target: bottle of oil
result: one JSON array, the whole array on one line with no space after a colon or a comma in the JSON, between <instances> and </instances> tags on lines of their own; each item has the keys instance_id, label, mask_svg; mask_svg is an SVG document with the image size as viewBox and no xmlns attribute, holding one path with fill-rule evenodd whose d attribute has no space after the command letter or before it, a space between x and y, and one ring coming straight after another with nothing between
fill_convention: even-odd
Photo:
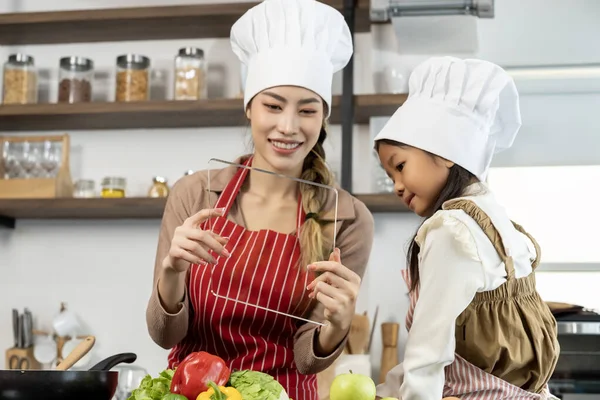
<instances>
[{"instance_id":1,"label":"bottle of oil","mask_svg":"<svg viewBox=\"0 0 600 400\"><path fill-rule=\"evenodd\" d=\"M153 183L148 193L148 197L156 198L167 197L169 193L169 189L166 178L159 176L155 176L153 179Z\"/></svg>"}]
</instances>

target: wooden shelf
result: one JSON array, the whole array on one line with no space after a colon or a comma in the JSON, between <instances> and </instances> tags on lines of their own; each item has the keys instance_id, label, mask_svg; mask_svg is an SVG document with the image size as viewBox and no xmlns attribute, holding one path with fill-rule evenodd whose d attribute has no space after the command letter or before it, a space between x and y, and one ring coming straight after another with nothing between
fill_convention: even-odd
<instances>
[{"instance_id":1,"label":"wooden shelf","mask_svg":"<svg viewBox=\"0 0 600 400\"><path fill-rule=\"evenodd\" d=\"M66 199L0 199L0 225L7 227L14 226L14 221L18 219L152 219L161 218L165 204L165 199L143 198L106 199L98 198L88 199L68 198Z\"/></svg>"},{"instance_id":2,"label":"wooden shelf","mask_svg":"<svg viewBox=\"0 0 600 400\"><path fill-rule=\"evenodd\" d=\"M243 112L243 99L216 99L214 100L188 101L153 101L124 103L108 102L65 104L0 105L0 131L63 130L130 129L143 128L225 127L246 125L247 121ZM355 95L355 123L368 123L371 116L390 116L406 100L406 95L387 94ZM340 96L334 96L331 122L337 124L341 122L340 107Z\"/></svg>"},{"instance_id":3,"label":"wooden shelf","mask_svg":"<svg viewBox=\"0 0 600 400\"><path fill-rule=\"evenodd\" d=\"M83 199L77 198L39 199L0 199L0 215L17 219L23 218L34 219L65 219L118 219L123 218L140 219L161 217L166 202L164 198L150 198L142 197L138 198L106 199L102 198Z\"/></svg>"},{"instance_id":4,"label":"wooden shelf","mask_svg":"<svg viewBox=\"0 0 600 400\"><path fill-rule=\"evenodd\" d=\"M161 219L166 201L162 198L139 198L105 199L100 198L86 199L68 198L70 199L0 199L0 225L13 228L15 220L22 219ZM407 211L397 197L391 194L368 194L356 196L367 205L372 212L403 212Z\"/></svg>"},{"instance_id":5,"label":"wooden shelf","mask_svg":"<svg viewBox=\"0 0 600 400\"><path fill-rule=\"evenodd\" d=\"M410 211L396 195L389 193L382 193L380 194L355 194L355 196L364 203L372 213L392 212L393 213L406 212Z\"/></svg>"},{"instance_id":6,"label":"wooden shelf","mask_svg":"<svg viewBox=\"0 0 600 400\"><path fill-rule=\"evenodd\" d=\"M48 44L116 41L203 38L222 38L229 37L231 27L237 19L258 2L244 3L184 5L145 7L101 9L0 14L0 45ZM356 12L356 32L370 32L370 0L359 0ZM321 0L341 11L344 0Z\"/></svg>"}]
</instances>

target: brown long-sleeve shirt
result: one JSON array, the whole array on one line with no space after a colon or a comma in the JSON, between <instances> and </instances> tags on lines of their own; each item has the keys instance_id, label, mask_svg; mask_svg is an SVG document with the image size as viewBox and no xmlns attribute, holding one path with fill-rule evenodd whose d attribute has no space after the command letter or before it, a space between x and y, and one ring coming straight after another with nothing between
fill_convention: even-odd
<instances>
[{"instance_id":1,"label":"brown long-sleeve shirt","mask_svg":"<svg viewBox=\"0 0 600 400\"><path fill-rule=\"evenodd\" d=\"M175 228L181 225L187 218L203 209L213 207L219 195L236 172L236 167L228 167L223 169L211 170L210 175L211 181L208 185L208 171L201 171L181 178L173 187L167 201L161 225L154 269L154 278L153 291L149 300L146 314L148 331L151 337L157 344L166 349L172 348L186 336L188 330L190 305L186 286L184 297L179 304L179 310L173 314L167 312L162 305L158 292L158 280L162 262L168 253ZM374 233L374 225L373 216L364 204L342 189L338 188L337 233L336 246L340 249L342 264L355 272L362 278L370 255ZM294 359L299 372L306 374L318 373L330 366L341 353L345 345L347 337L333 353L325 357L320 357L315 354L314 347L316 328L314 324L306 323L299 328L294 339ZM324 210L319 216L323 220L332 223L334 219L335 199L332 194L327 200ZM244 226L243 218L235 203L227 217L240 226ZM308 318L317 321L324 321L324 308L318 302ZM234 162L241 164L241 158Z\"/></svg>"}]
</instances>

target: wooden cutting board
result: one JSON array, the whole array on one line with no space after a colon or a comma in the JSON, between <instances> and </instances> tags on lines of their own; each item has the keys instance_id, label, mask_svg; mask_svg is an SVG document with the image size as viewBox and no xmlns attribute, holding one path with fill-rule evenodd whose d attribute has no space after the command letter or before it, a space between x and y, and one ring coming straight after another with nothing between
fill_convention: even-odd
<instances>
[{"instance_id":1,"label":"wooden cutting board","mask_svg":"<svg viewBox=\"0 0 600 400\"><path fill-rule=\"evenodd\" d=\"M383 346L381 359L379 383L384 383L388 372L398 364L398 349L397 351L399 332L399 323L386 322L381 324L382 340L382 346Z\"/></svg>"},{"instance_id":2,"label":"wooden cutting board","mask_svg":"<svg viewBox=\"0 0 600 400\"><path fill-rule=\"evenodd\" d=\"M348 339L348 349L350 354L366 354L368 348L370 333L370 322L366 312L363 315L357 314L353 318Z\"/></svg>"}]
</instances>

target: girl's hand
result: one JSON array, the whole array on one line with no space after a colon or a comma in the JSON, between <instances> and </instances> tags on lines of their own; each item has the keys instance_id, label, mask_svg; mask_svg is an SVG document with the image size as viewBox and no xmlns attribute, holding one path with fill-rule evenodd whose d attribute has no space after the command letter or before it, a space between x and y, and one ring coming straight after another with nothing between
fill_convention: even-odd
<instances>
[{"instance_id":1,"label":"girl's hand","mask_svg":"<svg viewBox=\"0 0 600 400\"><path fill-rule=\"evenodd\" d=\"M218 254L222 256L229 257L229 253L223 246L228 242L228 238L224 238L210 231L206 231L199 228L201 223L212 217L224 215L224 209L204 209L186 219L183 224L175 229L169 252L163 261L163 268L170 268L179 273L187 271L191 264L198 264L207 263L214 264L215 260L207 251L211 249Z\"/></svg>"},{"instance_id":2,"label":"girl's hand","mask_svg":"<svg viewBox=\"0 0 600 400\"><path fill-rule=\"evenodd\" d=\"M323 273L307 286L307 290L312 291L309 295L310 298L314 298L322 304L325 308L324 315L325 319L330 323L331 327L344 333L349 330L355 313L356 300L360 289L361 279L359 275L341 264L340 251L337 247L330 256L329 261L317 262L308 266L309 270Z\"/></svg>"}]
</instances>

